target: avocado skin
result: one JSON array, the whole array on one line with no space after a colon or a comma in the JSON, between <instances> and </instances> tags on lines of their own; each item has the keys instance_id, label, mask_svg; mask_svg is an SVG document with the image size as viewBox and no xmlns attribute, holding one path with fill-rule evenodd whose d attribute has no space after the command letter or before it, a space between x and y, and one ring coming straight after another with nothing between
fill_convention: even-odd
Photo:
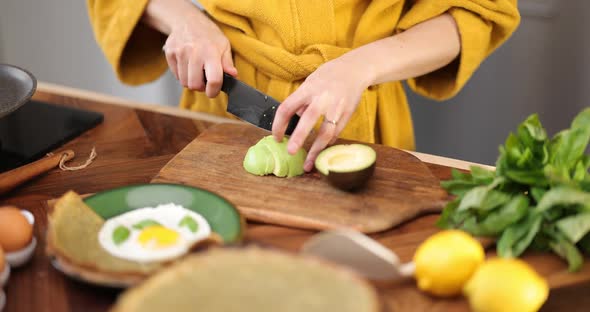
<instances>
[{"instance_id":1,"label":"avocado skin","mask_svg":"<svg viewBox=\"0 0 590 312\"><path fill-rule=\"evenodd\" d=\"M323 178L329 182L332 185L342 190L352 192L357 191L363 188L374 173L375 167L375 162L367 168L358 171L344 172L336 172L330 171L328 175L321 174Z\"/></svg>"},{"instance_id":2,"label":"avocado skin","mask_svg":"<svg viewBox=\"0 0 590 312\"><path fill-rule=\"evenodd\" d=\"M314 164L321 176L333 186L345 191L355 191L364 187L369 179L373 176L375 170L377 155L374 149L368 145L357 143L351 144L341 144L331 146L323 150L318 156ZM334 168L334 161L338 164Z\"/></svg>"}]
</instances>

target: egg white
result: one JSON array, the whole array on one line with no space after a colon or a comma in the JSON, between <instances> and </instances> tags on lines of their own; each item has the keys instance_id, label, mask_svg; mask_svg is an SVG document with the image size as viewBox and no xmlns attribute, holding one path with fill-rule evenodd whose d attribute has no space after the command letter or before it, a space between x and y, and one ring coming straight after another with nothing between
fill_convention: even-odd
<instances>
[{"instance_id":1,"label":"egg white","mask_svg":"<svg viewBox=\"0 0 590 312\"><path fill-rule=\"evenodd\" d=\"M173 259L187 253L191 247L197 242L206 238L212 233L209 224L201 215L181 206L171 203L160 205L154 208L150 207L136 209L107 220L102 227L98 235L98 239L101 246L112 255L124 259L143 263L148 262L159 262ZM174 245L163 248L155 249L149 249L142 246L137 240L141 230L133 228L133 225L150 218L167 228L175 231L180 234L179 239ZM130 235L125 241L118 245L113 242L113 233L118 226L124 226L130 231ZM199 228L194 233L186 226L179 226L180 221L187 215L197 222Z\"/></svg>"}]
</instances>

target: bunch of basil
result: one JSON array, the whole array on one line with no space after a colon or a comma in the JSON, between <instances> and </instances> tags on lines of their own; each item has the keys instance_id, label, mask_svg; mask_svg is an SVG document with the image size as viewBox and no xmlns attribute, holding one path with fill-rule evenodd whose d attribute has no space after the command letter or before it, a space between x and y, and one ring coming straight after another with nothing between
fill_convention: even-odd
<instances>
[{"instance_id":1,"label":"bunch of basil","mask_svg":"<svg viewBox=\"0 0 590 312\"><path fill-rule=\"evenodd\" d=\"M456 196L454 200L448 203L437 223L441 228L459 228L477 236L492 237L497 238L497 253L502 257L518 257L528 248L537 250L552 251L568 261L569 271L577 271L582 267L583 257L580 250L590 256L590 155L584 154L590 139L590 107L577 115L569 128L558 133L549 139L536 114L532 115L519 125L517 131L509 135L504 145L500 147L500 152L495 171L489 171L479 167L472 167L470 173L463 173L454 169L451 179L440 183L448 192Z\"/></svg>"}]
</instances>

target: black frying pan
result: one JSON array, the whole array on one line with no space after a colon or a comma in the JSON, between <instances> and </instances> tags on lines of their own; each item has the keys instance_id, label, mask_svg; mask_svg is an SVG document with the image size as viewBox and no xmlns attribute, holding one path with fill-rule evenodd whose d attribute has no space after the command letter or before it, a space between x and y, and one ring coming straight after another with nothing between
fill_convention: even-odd
<instances>
[{"instance_id":1,"label":"black frying pan","mask_svg":"<svg viewBox=\"0 0 590 312\"><path fill-rule=\"evenodd\" d=\"M31 97L35 92L37 83L36 78L29 72L21 68L12 65L4 64L0 64L0 118L1 118L13 112L24 104L28 102Z\"/></svg>"}]
</instances>

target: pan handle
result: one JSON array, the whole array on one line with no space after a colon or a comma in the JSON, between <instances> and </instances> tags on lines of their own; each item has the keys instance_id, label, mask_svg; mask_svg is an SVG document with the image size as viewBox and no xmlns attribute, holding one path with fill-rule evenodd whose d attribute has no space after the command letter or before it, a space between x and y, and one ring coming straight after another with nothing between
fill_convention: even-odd
<instances>
[{"instance_id":1,"label":"pan handle","mask_svg":"<svg viewBox=\"0 0 590 312\"><path fill-rule=\"evenodd\" d=\"M71 160L76 154L71 150L67 150L51 156L43 158L32 163L20 167L4 173L0 174L0 196L12 190L18 186L39 175L43 174L59 165L60 162L63 156L66 161Z\"/></svg>"}]
</instances>

